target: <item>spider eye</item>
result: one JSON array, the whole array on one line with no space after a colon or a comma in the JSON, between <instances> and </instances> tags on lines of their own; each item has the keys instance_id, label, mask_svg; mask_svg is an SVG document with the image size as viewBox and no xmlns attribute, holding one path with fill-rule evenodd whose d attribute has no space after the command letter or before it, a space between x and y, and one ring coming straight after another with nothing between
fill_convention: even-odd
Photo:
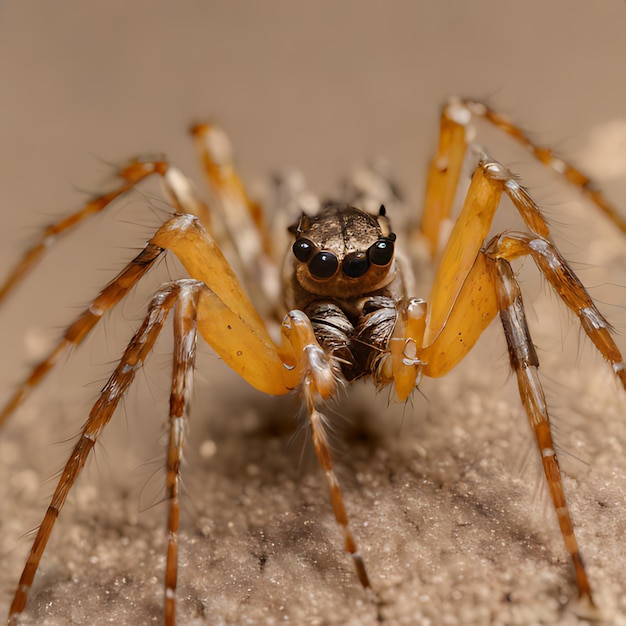
<instances>
[{"instance_id":1,"label":"spider eye","mask_svg":"<svg viewBox=\"0 0 626 626\"><path fill-rule=\"evenodd\" d=\"M366 252L359 251L350 254L345 257L342 263L342 270L345 275L352 278L357 278L362 276L366 273L370 266L370 260L369 260Z\"/></svg>"},{"instance_id":2,"label":"spider eye","mask_svg":"<svg viewBox=\"0 0 626 626\"><path fill-rule=\"evenodd\" d=\"M320 279L326 279L332 277L337 272L338 266L338 259L333 253L326 251L320 251L312 258L308 266L310 272L313 277Z\"/></svg>"},{"instance_id":3,"label":"spider eye","mask_svg":"<svg viewBox=\"0 0 626 626\"><path fill-rule=\"evenodd\" d=\"M311 257L315 249L315 247L313 243L307 239L301 238L295 241L292 247L293 254L300 262L306 263Z\"/></svg>"},{"instance_id":4,"label":"spider eye","mask_svg":"<svg viewBox=\"0 0 626 626\"><path fill-rule=\"evenodd\" d=\"M369 259L374 265L383 266L388 265L394 255L394 244L392 238L383 238L374 243L368 250Z\"/></svg>"}]
</instances>

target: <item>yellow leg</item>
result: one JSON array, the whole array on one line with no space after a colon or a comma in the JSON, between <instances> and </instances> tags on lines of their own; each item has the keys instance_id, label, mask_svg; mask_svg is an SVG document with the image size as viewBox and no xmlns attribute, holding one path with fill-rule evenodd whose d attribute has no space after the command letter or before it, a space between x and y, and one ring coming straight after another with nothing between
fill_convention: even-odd
<instances>
[{"instance_id":1,"label":"yellow leg","mask_svg":"<svg viewBox=\"0 0 626 626\"><path fill-rule=\"evenodd\" d=\"M455 118L453 111L450 107L446 107L442 110L440 122L439 145L435 156L432 160L429 167L426 195L421 227L421 232L426 238L432 258L436 257L440 249L443 223L449 219L467 147L465 127L472 117L461 109L461 116Z\"/></svg>"},{"instance_id":2,"label":"yellow leg","mask_svg":"<svg viewBox=\"0 0 626 626\"><path fill-rule=\"evenodd\" d=\"M263 250L270 255L272 250L271 237L264 219L262 210L259 204L250 199L240 178L235 169L231 145L227 135L218 127L211 124L199 124L190 129L196 144L196 148L206 175L213 193L218 201L216 208L221 214L229 230L233 233L240 233L245 229L250 229L252 225L260 235ZM250 251L241 251L242 258L245 262Z\"/></svg>"},{"instance_id":3,"label":"yellow leg","mask_svg":"<svg viewBox=\"0 0 626 626\"><path fill-rule=\"evenodd\" d=\"M445 375L459 363L471 349L498 312L498 308L493 277L489 270L489 259L480 251L458 295L457 301L448 314L445 325L433 343L419 351L419 358L425 362L423 374L429 377L440 377Z\"/></svg>"},{"instance_id":4,"label":"yellow leg","mask_svg":"<svg viewBox=\"0 0 626 626\"><path fill-rule=\"evenodd\" d=\"M394 382L399 399L408 397L418 376L422 374L431 377L443 376L462 360L498 312L497 282L490 268L490 257L512 259L524 255L530 255L567 306L578 316L585 331L610 365L626 389L626 368L621 354L611 336L611 329L576 276L568 266L550 240L548 226L531 196L502 165L482 159L474 173L461 213L455 224L440 262L428 305L424 304L417 324L409 307L404 316L404 325L391 343ZM516 235L502 235L493 239L485 251L481 251L503 191L507 194L532 232Z\"/></svg>"},{"instance_id":5,"label":"yellow leg","mask_svg":"<svg viewBox=\"0 0 626 626\"><path fill-rule=\"evenodd\" d=\"M422 221L419 231L426 238L432 258L436 258L445 244L446 232L445 224L449 220L462 166L467 150L470 133L468 129L472 118L482 118L505 133L524 147L539 161L561 176L581 191L618 228L626 234L626 220L606 199L603 194L585 174L555 154L553 149L537 145L522 128L481 102L454 98L442 109L437 153L430 163ZM536 222L532 216L523 216L529 227L544 237L548 236L547 226L541 216ZM516 203L518 209L523 213L523 197L520 203ZM511 192L515 193L513 181Z\"/></svg>"},{"instance_id":6,"label":"yellow leg","mask_svg":"<svg viewBox=\"0 0 626 626\"><path fill-rule=\"evenodd\" d=\"M153 245L170 250L177 256L191 277L206 284L209 289L203 291L200 297L198 316L198 328L200 333L226 363L257 389L272 395L282 395L295 388L299 381L292 355L281 351L270 338L264 323L245 293L239 281L214 241L196 218L186 215L177 215L164 224L150 241Z\"/></svg>"},{"instance_id":7,"label":"yellow leg","mask_svg":"<svg viewBox=\"0 0 626 626\"><path fill-rule=\"evenodd\" d=\"M280 319L280 280L278 266L282 259L276 259L271 237L260 205L250 199L235 168L231 145L227 136L218 126L207 124L200 124L191 128L198 154L206 174L214 201L211 206L220 216L241 263L242 275L248 290L255 298L257 305L266 315Z\"/></svg>"},{"instance_id":8,"label":"yellow leg","mask_svg":"<svg viewBox=\"0 0 626 626\"><path fill-rule=\"evenodd\" d=\"M549 239L550 234L548 226L539 209L527 190L518 183L510 172L503 166L495 161L491 161L484 155L473 175L461 213L456 221L438 267L429 301L429 306L422 346L428 348L448 323L448 317L472 268L480 250L488 234L503 192L507 194L530 230L544 238Z\"/></svg>"},{"instance_id":9,"label":"yellow leg","mask_svg":"<svg viewBox=\"0 0 626 626\"><path fill-rule=\"evenodd\" d=\"M455 224L437 271L430 296L426 327L422 345L425 349L432 344L448 322L448 317L455 303L488 233L504 187L500 169L505 169L494 163L480 165L474 173L462 211Z\"/></svg>"},{"instance_id":10,"label":"yellow leg","mask_svg":"<svg viewBox=\"0 0 626 626\"><path fill-rule=\"evenodd\" d=\"M65 331L62 338L46 358L36 365L27 377L17 388L0 413L0 426L54 366L69 348L80 344L108 311L114 308L161 257L167 248L177 255L192 277L207 284L209 290L202 292L199 325L200 332L224 360L255 387L269 394L281 395L296 387L299 381L295 371L287 368L283 363L294 362L289 353L283 353L274 345L259 315L249 300L236 277L213 239L203 227L198 218L188 215L176 215L161 227L144 250L105 287L83 312Z\"/></svg>"},{"instance_id":11,"label":"yellow leg","mask_svg":"<svg viewBox=\"0 0 626 626\"><path fill-rule=\"evenodd\" d=\"M398 400L405 400L415 388L416 380L421 374L433 378L442 377L457 365L468 353L498 312L495 286L492 274L489 270L489 260L480 251L474 263L470 269L454 304L446 317L446 322L433 343L424 347L425 316L428 304L421 304L421 313L412 313L410 306L405 315L405 325L402 338L391 339L391 349L393 364L393 381Z\"/></svg>"}]
</instances>

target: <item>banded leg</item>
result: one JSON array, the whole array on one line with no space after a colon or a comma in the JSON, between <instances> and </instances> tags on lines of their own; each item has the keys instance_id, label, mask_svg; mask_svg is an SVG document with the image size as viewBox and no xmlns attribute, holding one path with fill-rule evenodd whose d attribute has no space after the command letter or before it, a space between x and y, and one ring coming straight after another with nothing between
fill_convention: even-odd
<instances>
[{"instance_id":1,"label":"banded leg","mask_svg":"<svg viewBox=\"0 0 626 626\"><path fill-rule=\"evenodd\" d=\"M448 323L430 346L420 348L419 341L423 327L424 310L421 303L415 302L414 311L408 310L406 328L413 329L414 336L406 335L398 344L404 351L394 362L397 371L406 376L413 375L441 376L454 367L466 353L464 343L475 341L483 330L477 330L483 319L490 322L495 307L501 316L509 351L511 365L516 374L522 403L526 411L540 451L545 474L565 545L574 566L582 610L593 605L591 589L580 554L564 493L561 475L551 433L548 410L538 373L539 364L526 321L520 289L507 258L532 253L523 246L526 235L495 237L485 252L480 252L450 313ZM576 277L572 280L562 277L569 268L560 265L560 257L552 244L534 234L527 234L538 251L540 268L549 281L556 284L559 294L565 303L577 312L582 325L606 360L610 362L617 377L624 384L623 373L625 369L623 358L610 334L610 328Z\"/></svg>"},{"instance_id":2,"label":"banded leg","mask_svg":"<svg viewBox=\"0 0 626 626\"><path fill-rule=\"evenodd\" d=\"M0 303L2 303L12 290L19 284L41 259L46 251L58 237L66 234L87 218L103 211L119 198L136 187L140 182L155 174L162 178L165 192L169 200L178 211L196 215L203 220L205 227L210 228L210 215L208 209L200 199L192 184L182 173L165 161L143 161L135 160L119 171L118 175L124 182L119 188L109 193L96 197L79 210L44 229L36 242L23 256L0 287Z\"/></svg>"},{"instance_id":3,"label":"banded leg","mask_svg":"<svg viewBox=\"0 0 626 626\"><path fill-rule=\"evenodd\" d=\"M175 622L177 577L178 569L179 493L180 468L182 462L185 433L188 421L197 343L197 314L199 293L204 286L196 281L178 281L180 288L179 296L175 306L173 323L174 345L172 380L169 417L169 433L166 470L166 496L169 505L168 522L168 543L165 582L165 626L173 626Z\"/></svg>"},{"instance_id":4,"label":"banded leg","mask_svg":"<svg viewBox=\"0 0 626 626\"><path fill-rule=\"evenodd\" d=\"M613 330L611 326L601 313L579 279L563 258L552 242L548 240L530 233L509 233L494 237L486 248L486 253L491 256L509 260L525 255L531 256L542 274L549 282L564 303L578 318L583 329L603 357L611 366L615 375L626 391L626 365L623 357L611 334Z\"/></svg>"},{"instance_id":5,"label":"banded leg","mask_svg":"<svg viewBox=\"0 0 626 626\"><path fill-rule=\"evenodd\" d=\"M326 431L326 418L317 408L317 403L334 395L341 380L338 368L317 342L310 320L300 311L291 311L286 315L282 328L283 337L289 343L296 354L300 355L299 369L301 377L301 389L305 406L309 416L314 447L318 461L324 471L330 492L331 501L336 521L341 530L344 541L344 548L351 557L359 580L364 589L371 590L371 585L364 562L351 529L343 498L337 478L335 474Z\"/></svg>"},{"instance_id":6,"label":"banded leg","mask_svg":"<svg viewBox=\"0 0 626 626\"><path fill-rule=\"evenodd\" d=\"M436 258L447 238L444 226L449 220L462 166L468 147L469 126L473 117L484 119L501 130L523 146L539 161L563 177L582 192L617 228L626 234L626 221L606 199L602 193L584 173L554 154L552 149L537 145L521 128L483 103L455 98L442 108L438 149L430 164L422 222L418 230L427 240L431 257ZM509 179L507 193L518 196L518 201L514 201L518 209L523 209L524 199L519 194L527 195L514 179ZM529 227L545 237L549 236L543 217L533 224L534 217L530 220L521 213Z\"/></svg>"},{"instance_id":7,"label":"banded leg","mask_svg":"<svg viewBox=\"0 0 626 626\"><path fill-rule=\"evenodd\" d=\"M28 395L43 379L59 360L61 356L73 346L79 346L85 338L102 318L105 313L117 305L158 260L166 250L150 243L127 265L98 295L83 312L65 331L62 338L49 354L35 366L25 380L19 385L0 413L0 426Z\"/></svg>"},{"instance_id":8,"label":"banded leg","mask_svg":"<svg viewBox=\"0 0 626 626\"><path fill-rule=\"evenodd\" d=\"M583 193L620 230L626 234L626 221L619 213L615 207L611 205L589 177L572 165L555 154L554 149L536 144L523 129L504 116L498 113L483 103L470 100L461 100L451 103L452 106L460 105L466 108L473 116L485 119L511 137L526 149L539 161L566 179Z\"/></svg>"},{"instance_id":9,"label":"banded leg","mask_svg":"<svg viewBox=\"0 0 626 626\"><path fill-rule=\"evenodd\" d=\"M464 347L458 345L477 339L477 330L482 316L489 322L495 305L500 314L509 350L511 365L517 376L520 395L540 450L545 474L563 538L575 569L582 609L593 604L591 591L575 536L572 521L566 503L561 476L551 434L548 411L538 374L538 360L526 322L520 289L508 261L523 255L530 255L566 305L578 315L581 325L603 357L608 361L621 384L626 388L625 367L622 355L611 335L611 329L576 276L567 265L551 242L534 233L511 233L494 237L485 250L480 252L466 279L450 312L446 325L431 345L415 351L414 358L418 371L430 376L439 376L450 370L463 356ZM411 339L417 339L413 345L418 345L421 321L424 315L421 307L414 312L415 319L406 328L413 326L415 337L406 336L404 346Z\"/></svg>"},{"instance_id":10,"label":"banded leg","mask_svg":"<svg viewBox=\"0 0 626 626\"><path fill-rule=\"evenodd\" d=\"M517 377L520 396L533 430L540 454L547 483L565 545L573 563L578 589L581 608L594 607L591 589L575 535L573 523L568 509L558 460L552 436L548 410L543 390L538 373L539 363L526 320L520 289L511 267L506 259L496 258L491 266L494 271L499 310L507 342L511 366Z\"/></svg>"},{"instance_id":11,"label":"banded leg","mask_svg":"<svg viewBox=\"0 0 626 626\"><path fill-rule=\"evenodd\" d=\"M23 610L41 559L51 535L55 523L66 501L68 494L75 483L89 455L139 369L152 349L165 321L169 311L177 299L179 287L174 283L167 286L156 294L152 301L147 315L137 333L133 336L118 365L102 390L83 427L79 438L63 470L43 520L39 527L32 547L28 557L10 608L8 623L12 625L17 623L18 616Z\"/></svg>"},{"instance_id":12,"label":"banded leg","mask_svg":"<svg viewBox=\"0 0 626 626\"><path fill-rule=\"evenodd\" d=\"M286 393L296 386L300 371L293 364L293 344L279 350L270 339L264 326L215 243L196 218L178 215L164 224L149 245L149 249L161 253L166 247L179 256L194 278L167 284L153 299L147 316L125 351L120 362L102 391L82 430L80 438L67 462L32 547L11 606L9 621L13 625L23 610L35 575L55 522L90 452L156 341L170 309L181 299L179 319L174 323L177 329L175 363L170 409L171 415L167 473L168 494L170 499L168 556L166 576L166 610L172 621L177 568L176 564L178 517L178 474L182 452L182 420L190 391L193 362L196 323L203 336L218 354L223 354L228 364L257 387L275 394ZM318 375L318 389L324 388ZM203 277L205 282L196 280L197 275Z\"/></svg>"}]
</instances>

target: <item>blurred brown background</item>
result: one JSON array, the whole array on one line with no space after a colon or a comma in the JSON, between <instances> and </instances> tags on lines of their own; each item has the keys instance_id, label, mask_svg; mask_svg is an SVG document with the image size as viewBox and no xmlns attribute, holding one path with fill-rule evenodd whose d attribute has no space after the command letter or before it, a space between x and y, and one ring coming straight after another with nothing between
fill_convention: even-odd
<instances>
[{"instance_id":1,"label":"blurred brown background","mask_svg":"<svg viewBox=\"0 0 626 626\"><path fill-rule=\"evenodd\" d=\"M190 122L217 118L232 135L244 180L262 182L273 170L294 165L305 171L312 188L326 194L334 188L337 178L366 157L384 154L393 166L411 206L420 207L426 163L437 140L438 107L453 93L487 100L565 155L584 160L596 135L617 121L614 142L601 145L616 151L617 170L608 174L606 154L595 152L591 162L612 199L626 207L625 151L619 152L619 122L626 119L626 4L620 1L441 2L0 1L0 265L5 272L40 226L78 207L86 193L108 189L112 167L135 155L162 152L198 181L201 181L187 132ZM440 480L426 469L443 463L449 453L450 472L512 453L498 446L512 426L499 420L480 433L466 413L476 403L523 421L509 382L502 343L486 350L499 374L497 386L509 389L493 401L481 395L493 390L470 375L468 367L438 389L448 389L449 430L424 429L419 440L428 453L416 471L408 496L389 476L404 470L369 463L370 450L345 455L347 492L374 578L389 593L388 623L412 623L447 615L448 623L532 622L524 608L547 588L536 609L547 623L568 623L558 598L574 596L559 537L551 530L529 544L526 529L555 525L551 512L506 531L495 549L499 523L493 510L481 517L497 524L471 523L476 542L456 547L448 526L460 487L449 487L420 497L415 485ZM224 532L234 543L217 564L209 560L217 548L206 544L203 575L191 561L183 576L181 622L277 621L286 615L296 623L365 623L370 616L341 552L321 476L314 466L302 479L297 467L299 446L284 455L289 434L265 442L262 434L233 439L231 456L227 452L211 469L233 484L211 483L218 501L198 501L206 478L198 467L188 470L192 504L187 505L189 537L200 536L204 518L210 538ZM136 504L161 458L155 447L166 410L157 397L152 409L132 397L111 444L100 448L89 482L63 514L67 519L47 554L33 623L144 622L158 615L163 567L162 509L152 506L158 495ZM2 450L9 469L3 468L0 608L6 606L29 542L19 536L38 523L51 484L39 485L59 467L73 435L140 313L142 301L123 307L121 327L107 322L106 331L11 421ZM148 237L159 215L126 212L127 200L62 244L1 312L3 395L35 355ZM600 423L596 416L562 426L571 454L591 464L596 483L585 470L568 489L580 495L578 518L593 576L600 580L613 623L623 623L624 573L615 569L624 556L623 422ZM530 181L532 191L545 198L558 227L573 220L575 234L566 234L564 245L620 330L625 330L623 244L593 213L570 212L559 185L551 178ZM580 367L565 358L567 370L551 374L557 413L567 415L572 406L608 419L623 414L623 396L606 380L599 359L581 348ZM273 574L246 574L252 567L244 557L260 550L252 538L288 509L293 516L312 505L311 524L323 522L326 533L303 548L285 547L285 536L277 529ZM225 410L243 424L250 402L262 402L247 389L234 402L208 371L199 374L202 404L217 419ZM415 524L401 529L409 514L391 508L378 524L368 517L367 488L354 486L355 475L383 497L414 502ZM505 487L513 480L496 464L477 483L489 491L484 498L514 502L530 495L518 483L513 495ZM579 331L543 330L548 362L553 338L559 349L569 339L575 360ZM267 491L252 505L241 494L253 475ZM422 520L430 506L442 506L439 535ZM508 145L498 156L514 168L524 168L524 157ZM418 551L444 545L446 553L470 555L465 566L436 552L428 556ZM195 427L190 457L212 433L207 425ZM417 552L398 556L392 547L417 534ZM597 490L605 484L609 514L593 522L600 506ZM294 573L310 558L324 563L300 580ZM433 384L429 410L447 405L444 391L438 392ZM168 375L146 374L149 396ZM229 534L217 517L233 515L238 531ZM381 446L375 456L394 455L397 441ZM588 266L609 265L609 274L597 277ZM263 483L263 472L294 478ZM124 502L121 513L106 518L111 503ZM391 544L385 556L376 553L385 534ZM149 445L143 441L143 422L154 430ZM155 360L165 370L168 354L163 347ZM407 468L415 455L396 453ZM107 551L90 563L97 543ZM289 504L289 489L306 503ZM574 400L572 386L592 400ZM122 442L122 465L112 448ZM228 591L219 585L239 576ZM512 610L504 595L514 589ZM137 421L136 412L145 410L146 422Z\"/></svg>"}]
</instances>

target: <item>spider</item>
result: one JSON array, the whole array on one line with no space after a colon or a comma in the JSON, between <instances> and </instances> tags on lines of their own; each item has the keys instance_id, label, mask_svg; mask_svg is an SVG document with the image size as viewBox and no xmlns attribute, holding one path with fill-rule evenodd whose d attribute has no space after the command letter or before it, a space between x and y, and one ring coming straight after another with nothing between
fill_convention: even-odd
<instances>
[{"instance_id":1,"label":"spider","mask_svg":"<svg viewBox=\"0 0 626 626\"><path fill-rule=\"evenodd\" d=\"M474 146L469 133L473 118L482 118L524 145L538 160L570 181L625 233L626 224L580 171L536 144L520 128L483 103L455 98L442 108L438 150L430 165L422 223L396 236L385 206L369 211L359 201L322 203L316 213L303 210L288 230L292 242L282 268L282 302L273 240L260 207L250 200L234 168L229 140L218 127L202 123L191 130L211 188L212 202L206 205L188 178L165 160L134 160L118 172L122 182L113 192L95 198L78 211L48 228L10 274L0 291L2 301L32 268L50 244L92 214L102 211L145 179L157 175L175 212L162 224L135 258L102 290L66 330L58 344L20 384L0 414L1 425L71 346L78 345L168 251L179 259L190 277L164 283L153 296L146 314L92 408L61 475L26 562L8 615L8 624L18 623L56 520L92 449L158 338L169 313L173 310L174 347L166 462L166 499L169 511L164 603L165 624L175 624L176 604L180 471L193 377L198 333L233 370L255 388L272 396L298 392L309 424L313 447L326 478L335 518L359 582L377 604L376 593L350 524L333 464L323 403L335 397L344 386L360 378L370 378L378 389L392 384L399 402L408 399L423 377L442 378L465 357L494 318L499 315L522 402L533 430L560 530L574 569L580 604L593 610L592 591L567 505L547 407L538 372L539 363L526 320L522 294L510 261L529 255L566 306L574 312L587 335L626 389L626 368L608 323L553 243L547 223L534 200L508 169ZM437 269L428 301L413 297L410 263L395 249L402 238L409 247L424 246ZM503 192L510 198L525 223L525 232L503 232L486 241ZM463 164L472 148L479 157L458 218L450 217ZM268 330L273 319L280 327L279 341ZM231 252L235 270L221 251ZM219 214L222 228L214 223Z\"/></svg>"}]
</instances>

